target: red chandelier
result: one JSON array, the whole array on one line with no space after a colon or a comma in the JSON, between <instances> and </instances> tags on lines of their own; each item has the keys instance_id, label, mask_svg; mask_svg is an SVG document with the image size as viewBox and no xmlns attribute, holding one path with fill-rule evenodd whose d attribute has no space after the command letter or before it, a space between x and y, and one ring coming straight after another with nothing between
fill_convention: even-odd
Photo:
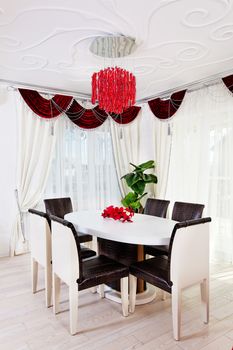
<instances>
[{"instance_id":1,"label":"red chandelier","mask_svg":"<svg viewBox=\"0 0 233 350\"><path fill-rule=\"evenodd\" d=\"M92 75L92 104L99 103L99 108L109 113L121 114L125 110L135 104L136 90L136 79L134 75L130 72L122 68L118 67L109 67L100 71Z\"/></svg>"}]
</instances>

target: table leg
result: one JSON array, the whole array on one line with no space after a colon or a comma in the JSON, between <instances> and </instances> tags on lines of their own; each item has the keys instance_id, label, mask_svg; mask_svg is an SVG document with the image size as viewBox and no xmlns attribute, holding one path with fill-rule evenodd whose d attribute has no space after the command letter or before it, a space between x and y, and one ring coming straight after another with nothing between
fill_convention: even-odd
<instances>
[{"instance_id":1,"label":"table leg","mask_svg":"<svg viewBox=\"0 0 233 350\"><path fill-rule=\"evenodd\" d=\"M137 261L138 253L138 249L136 244L129 244L103 239L98 238L98 250L99 254L101 254L113 259L127 266L129 266L133 263ZM120 281L115 281L113 282L106 284L115 290L120 291Z\"/></svg>"},{"instance_id":2,"label":"table leg","mask_svg":"<svg viewBox=\"0 0 233 350\"><path fill-rule=\"evenodd\" d=\"M141 261L145 259L144 256L144 246L142 245L138 245L137 250L137 255L138 261ZM137 289L138 293L141 293L145 291L145 284L144 280L140 279L138 279L137 282Z\"/></svg>"},{"instance_id":3,"label":"table leg","mask_svg":"<svg viewBox=\"0 0 233 350\"><path fill-rule=\"evenodd\" d=\"M117 242L112 241L103 239L98 239L98 253L102 254L121 262L128 266L134 262L144 260L144 245L135 245ZM138 280L136 301L136 305L141 305L150 302L154 299L156 295L154 286L145 287L145 282L142 280ZM110 283L105 286L105 298L109 299L118 303L121 303L121 299L119 281Z\"/></svg>"}]
</instances>

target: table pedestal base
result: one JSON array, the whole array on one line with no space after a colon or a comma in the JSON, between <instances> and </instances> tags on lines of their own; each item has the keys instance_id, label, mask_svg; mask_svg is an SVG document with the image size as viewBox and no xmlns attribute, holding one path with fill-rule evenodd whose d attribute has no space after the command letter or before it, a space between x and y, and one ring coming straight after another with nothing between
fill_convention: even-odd
<instances>
[{"instance_id":1,"label":"table pedestal base","mask_svg":"<svg viewBox=\"0 0 233 350\"><path fill-rule=\"evenodd\" d=\"M143 292L136 295L136 305L142 305L150 302L154 300L156 296L156 292L155 287L154 287L151 285L147 285L147 289ZM116 291L112 289L107 286L105 286L105 298L113 301L119 303L121 303L121 297L120 292Z\"/></svg>"}]
</instances>

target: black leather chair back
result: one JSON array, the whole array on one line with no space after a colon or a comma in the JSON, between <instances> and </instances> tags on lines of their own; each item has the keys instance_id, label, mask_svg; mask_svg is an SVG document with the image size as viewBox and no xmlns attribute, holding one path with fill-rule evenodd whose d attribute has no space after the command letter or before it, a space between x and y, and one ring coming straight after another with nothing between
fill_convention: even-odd
<instances>
[{"instance_id":1,"label":"black leather chair back","mask_svg":"<svg viewBox=\"0 0 233 350\"><path fill-rule=\"evenodd\" d=\"M158 199L148 198L145 205L144 214L157 216L160 217L165 218L167 213L167 210L170 202L171 201Z\"/></svg>"},{"instance_id":2,"label":"black leather chair back","mask_svg":"<svg viewBox=\"0 0 233 350\"><path fill-rule=\"evenodd\" d=\"M63 197L65 198L61 198L45 199L44 202L47 214L52 215L53 215L60 218L64 218L65 215L71 212L73 212L72 202L70 197Z\"/></svg>"},{"instance_id":3,"label":"black leather chair back","mask_svg":"<svg viewBox=\"0 0 233 350\"><path fill-rule=\"evenodd\" d=\"M180 222L190 220L198 219L202 217L202 214L204 209L204 205L202 204L193 203L179 202L175 202L174 205L172 215L172 220L174 220Z\"/></svg>"}]
</instances>

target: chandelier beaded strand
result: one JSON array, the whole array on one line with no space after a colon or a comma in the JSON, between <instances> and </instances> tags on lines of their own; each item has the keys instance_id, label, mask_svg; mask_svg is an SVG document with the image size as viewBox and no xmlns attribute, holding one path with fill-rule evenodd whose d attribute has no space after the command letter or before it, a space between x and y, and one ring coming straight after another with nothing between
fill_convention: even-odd
<instances>
[{"instance_id":1,"label":"chandelier beaded strand","mask_svg":"<svg viewBox=\"0 0 233 350\"><path fill-rule=\"evenodd\" d=\"M134 75L130 72L122 68L115 66L117 67L109 67L102 70L92 75L92 104L99 103L99 108L103 110L108 113L112 113L119 114L135 104L136 94L136 79Z\"/></svg>"}]
</instances>

